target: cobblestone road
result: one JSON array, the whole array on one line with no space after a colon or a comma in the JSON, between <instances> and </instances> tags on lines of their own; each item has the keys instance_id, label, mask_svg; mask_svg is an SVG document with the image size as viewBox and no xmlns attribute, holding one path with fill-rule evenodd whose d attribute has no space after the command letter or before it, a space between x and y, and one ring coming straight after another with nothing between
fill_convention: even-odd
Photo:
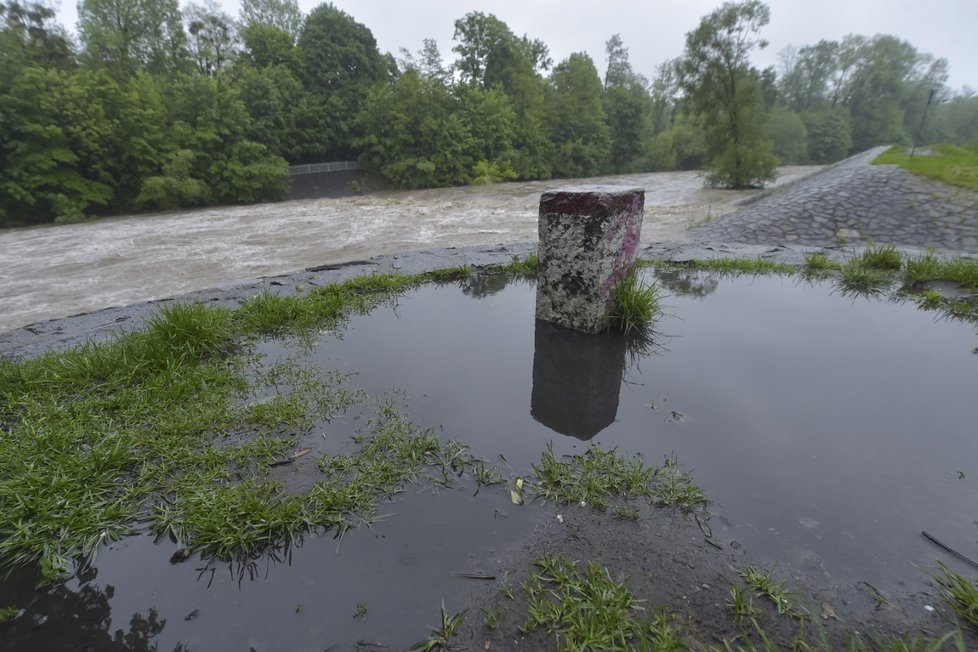
<instances>
[{"instance_id":1,"label":"cobblestone road","mask_svg":"<svg viewBox=\"0 0 978 652\"><path fill-rule=\"evenodd\" d=\"M883 243L973 252L978 251L978 192L919 177L893 165L869 165L885 148L880 147L849 158L814 175L750 199L739 209L688 231L690 241L763 244L787 244L821 246Z\"/></svg>"}]
</instances>

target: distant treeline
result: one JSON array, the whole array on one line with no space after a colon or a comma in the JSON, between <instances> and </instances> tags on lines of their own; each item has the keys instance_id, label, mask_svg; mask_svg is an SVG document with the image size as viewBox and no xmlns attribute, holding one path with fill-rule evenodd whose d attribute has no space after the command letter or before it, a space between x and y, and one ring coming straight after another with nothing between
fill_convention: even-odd
<instances>
[{"instance_id":1,"label":"distant treeline","mask_svg":"<svg viewBox=\"0 0 978 652\"><path fill-rule=\"evenodd\" d=\"M303 16L294 0L243 0L240 15L232 18L211 1L179 7L177 0L81 0L76 44L44 4L0 0L0 226L76 220L91 215L279 199L288 191L288 163L357 159L395 185L406 188L707 167L714 185L739 187L764 182L775 164L827 163L877 144L944 141L964 145L978 141L978 96L966 89L955 93L946 88L947 64L892 36L851 37L783 51L779 68L757 69L749 63L750 50L764 45L756 35L767 22L767 8L756 0L722 6L688 34L685 53L660 65L652 81L632 71L626 47L616 34L608 40L603 75L587 53L575 53L554 65L544 42L515 34L497 17L473 11L455 22L454 62L445 63L435 42L427 39L420 53L381 54L369 29L328 3ZM920 126L929 99L933 102L924 126Z\"/></svg>"}]
</instances>

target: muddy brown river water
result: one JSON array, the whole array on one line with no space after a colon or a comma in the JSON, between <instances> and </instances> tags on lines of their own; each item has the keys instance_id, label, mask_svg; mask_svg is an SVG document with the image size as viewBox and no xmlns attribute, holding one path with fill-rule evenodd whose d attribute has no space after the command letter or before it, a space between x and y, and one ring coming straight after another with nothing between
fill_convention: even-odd
<instances>
[{"instance_id":1,"label":"muddy brown river water","mask_svg":"<svg viewBox=\"0 0 978 652\"><path fill-rule=\"evenodd\" d=\"M537 207L540 193L575 181L552 180L472 187L379 193L360 197L332 198L110 218L77 225L56 225L1 231L0 243L0 331L83 312L182 294L263 276L281 274L313 266L429 248L536 241ZM643 242L681 241L688 227L732 210L736 203L759 192L703 189L701 175L692 171L590 178L589 183L637 186L647 189ZM821 169L812 166L782 168L776 185L790 182Z\"/></svg>"}]
</instances>

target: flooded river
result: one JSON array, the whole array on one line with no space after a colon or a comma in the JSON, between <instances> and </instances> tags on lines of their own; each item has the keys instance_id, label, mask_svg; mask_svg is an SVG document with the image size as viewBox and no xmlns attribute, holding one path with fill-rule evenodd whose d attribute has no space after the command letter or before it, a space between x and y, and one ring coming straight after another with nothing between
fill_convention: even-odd
<instances>
[{"instance_id":1,"label":"flooded river","mask_svg":"<svg viewBox=\"0 0 978 652\"><path fill-rule=\"evenodd\" d=\"M535 241L537 237L537 205L541 192L574 182L553 180L472 187L379 193L361 197L333 198L111 218L78 225L57 225L0 231L0 331L98 309L166 297L264 276L281 274L321 264L335 263L404 251L446 247ZM758 191L724 191L703 189L701 176L693 171L591 178L588 182L636 186L647 189L643 242L682 241L687 227L732 210L737 202ZM778 185L815 172L818 167L781 168Z\"/></svg>"}]
</instances>

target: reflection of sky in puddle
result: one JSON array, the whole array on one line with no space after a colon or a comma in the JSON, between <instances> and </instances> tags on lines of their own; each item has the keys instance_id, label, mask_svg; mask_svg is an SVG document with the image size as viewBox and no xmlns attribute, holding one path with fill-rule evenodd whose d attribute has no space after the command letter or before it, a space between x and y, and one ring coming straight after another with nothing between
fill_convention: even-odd
<instances>
[{"instance_id":1,"label":"reflection of sky in puddle","mask_svg":"<svg viewBox=\"0 0 978 652\"><path fill-rule=\"evenodd\" d=\"M501 453L518 472L528 468L551 439L560 454L580 449L584 438L598 443L640 453L653 464L674 453L690 469L724 516L711 522L716 537L741 542L753 556L794 567L817 583L869 581L883 588L901 579L920 582L922 574L910 564L929 565L940 553L919 535L923 529L978 557L974 483L978 482L977 400L978 358L970 353L976 342L974 326L936 319L908 304L844 298L827 283L812 285L775 277L718 280L696 276L667 279L666 315L657 326L662 335L656 353L627 365L613 340L586 346L542 332L533 320L533 284L513 283L504 288L467 285L463 292L456 286L423 289L352 323L341 339L324 339L315 352L318 364L358 372L357 382L372 391L404 389L413 418L470 444L474 453L495 461Z\"/></svg>"}]
</instances>

